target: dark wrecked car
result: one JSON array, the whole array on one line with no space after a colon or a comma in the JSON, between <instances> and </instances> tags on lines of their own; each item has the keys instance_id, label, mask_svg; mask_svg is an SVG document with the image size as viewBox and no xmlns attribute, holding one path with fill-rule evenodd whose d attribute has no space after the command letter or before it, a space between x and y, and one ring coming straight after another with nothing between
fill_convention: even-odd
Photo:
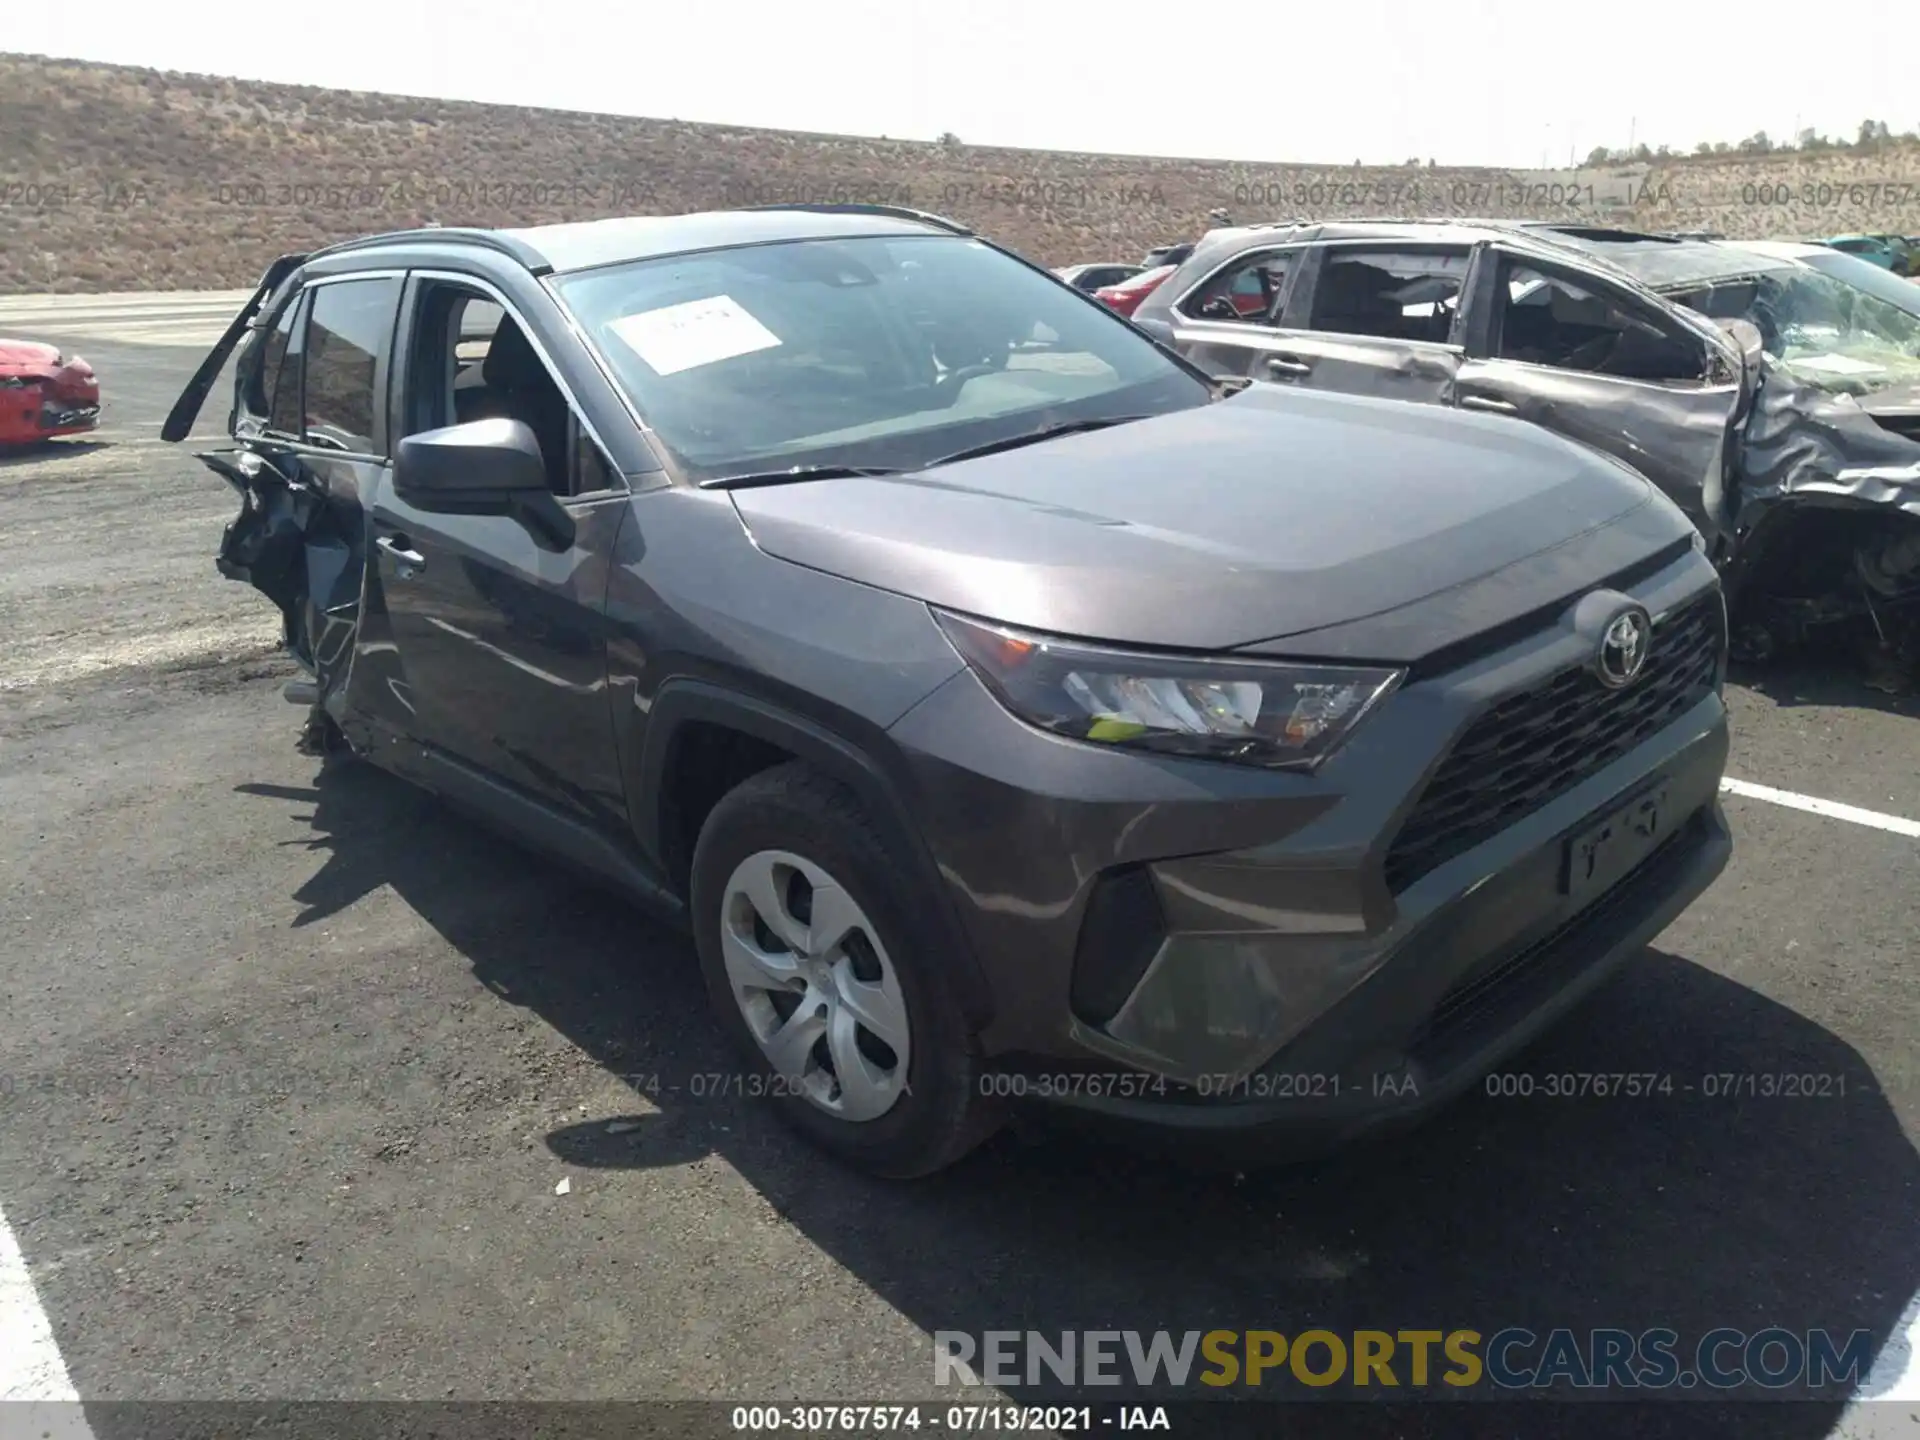
<instances>
[{"instance_id":1,"label":"dark wrecked car","mask_svg":"<svg viewBox=\"0 0 1920 1440\"><path fill-rule=\"evenodd\" d=\"M1623 964L1715 878L1731 850L1717 795L1727 750L1721 585L1687 519L1634 471L1540 429L1409 405L1213 381L1072 287L943 219L864 207L802 207L487 231L427 230L368 238L278 263L178 402L163 434L181 440L235 345L234 446L203 456L243 497L220 567L275 599L310 679L290 694L310 708L309 749L341 744L687 921L716 1015L773 1105L820 1145L881 1174L918 1175L957 1158L1012 1104L1050 1104L1138 1136L1315 1146L1419 1115L1466 1089Z\"/></svg>"},{"instance_id":2,"label":"dark wrecked car","mask_svg":"<svg viewBox=\"0 0 1920 1440\"><path fill-rule=\"evenodd\" d=\"M1735 246L1610 230L1516 222L1360 222L1288 224L1216 232L1136 310L1134 321L1208 370L1305 388L1382 396L1517 416L1614 455L1654 480L1701 529L1726 577L1744 648L1758 658L1807 636L1816 625L1856 618L1884 628L1888 604L1902 604L1920 584L1920 403L1920 334L1897 308L1867 297L1842 304L1838 284L1789 261L1741 255ZM1251 316L1232 297L1256 274L1270 303Z\"/></svg>"}]
</instances>

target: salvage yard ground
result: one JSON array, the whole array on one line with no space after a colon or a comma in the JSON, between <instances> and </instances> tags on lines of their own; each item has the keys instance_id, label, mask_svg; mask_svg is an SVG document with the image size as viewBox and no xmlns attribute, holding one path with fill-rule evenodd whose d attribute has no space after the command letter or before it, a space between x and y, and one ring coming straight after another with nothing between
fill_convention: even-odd
<instances>
[{"instance_id":1,"label":"salvage yard ground","mask_svg":"<svg viewBox=\"0 0 1920 1440\"><path fill-rule=\"evenodd\" d=\"M1674 1077L1668 1098L1470 1099L1400 1144L1287 1175L1197 1176L1107 1150L1002 1137L953 1172L911 1187L858 1179L807 1150L750 1099L695 1092L700 1075L731 1071L685 943L615 900L361 766L327 770L299 754L270 607L211 565L232 492L155 431L237 296L0 301L0 331L58 337L96 365L106 397L98 435L0 463L0 1371L0 1395L101 1399L931 1398L933 1330L1530 1326L1872 1330L1905 1397L1873 1408L1884 1423L1920 1410L1911 1299L1920 1288L1920 723L1920 705L1859 687L1851 666L1747 676L1731 688L1734 778L1905 823L1799 809L1747 788L1728 793L1737 853L1724 878L1616 983L1512 1068L1532 1073L1657 1072ZM1844 1098L1705 1098L1703 1075L1843 1076ZM1779 1406L1745 1418L1740 1435L1825 1437L1841 1422L1839 1406ZM212 440L227 408L218 391L201 427Z\"/></svg>"}]
</instances>

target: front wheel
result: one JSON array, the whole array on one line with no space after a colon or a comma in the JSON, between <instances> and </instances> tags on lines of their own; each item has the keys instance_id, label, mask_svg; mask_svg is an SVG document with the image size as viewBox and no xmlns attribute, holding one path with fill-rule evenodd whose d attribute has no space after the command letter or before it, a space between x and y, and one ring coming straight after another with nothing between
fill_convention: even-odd
<instances>
[{"instance_id":1,"label":"front wheel","mask_svg":"<svg viewBox=\"0 0 1920 1440\"><path fill-rule=\"evenodd\" d=\"M849 791L797 762L759 773L726 795L707 818L696 845L691 882L692 920L703 974L716 1015L753 1069L751 1093L766 1094L787 1120L813 1141L861 1169L890 1178L913 1178L949 1166L991 1133L996 1120L980 1092L978 1044L947 980L942 928L923 917L926 898Z\"/></svg>"}]
</instances>

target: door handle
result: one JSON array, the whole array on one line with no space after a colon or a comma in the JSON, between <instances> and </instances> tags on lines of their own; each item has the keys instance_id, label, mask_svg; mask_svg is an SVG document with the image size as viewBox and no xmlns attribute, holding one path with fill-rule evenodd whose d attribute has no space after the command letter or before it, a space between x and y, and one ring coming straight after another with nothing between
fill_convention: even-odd
<instances>
[{"instance_id":1,"label":"door handle","mask_svg":"<svg viewBox=\"0 0 1920 1440\"><path fill-rule=\"evenodd\" d=\"M1504 414L1517 414L1517 406L1510 402L1486 396L1468 395L1460 397L1459 403L1462 408L1472 409Z\"/></svg>"},{"instance_id":2,"label":"door handle","mask_svg":"<svg viewBox=\"0 0 1920 1440\"><path fill-rule=\"evenodd\" d=\"M1277 355L1267 359L1267 369L1271 374L1280 375L1303 376L1311 372L1311 365L1295 356L1289 355Z\"/></svg>"},{"instance_id":3,"label":"door handle","mask_svg":"<svg viewBox=\"0 0 1920 1440\"><path fill-rule=\"evenodd\" d=\"M376 541L378 547L404 566L414 569L424 568L424 556L408 547L406 537L379 536Z\"/></svg>"}]
</instances>

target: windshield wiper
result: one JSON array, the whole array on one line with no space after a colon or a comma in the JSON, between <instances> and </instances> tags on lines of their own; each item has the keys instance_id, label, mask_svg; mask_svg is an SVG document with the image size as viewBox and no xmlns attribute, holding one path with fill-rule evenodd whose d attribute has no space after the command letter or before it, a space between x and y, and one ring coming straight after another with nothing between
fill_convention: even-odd
<instances>
[{"instance_id":1,"label":"windshield wiper","mask_svg":"<svg viewBox=\"0 0 1920 1440\"><path fill-rule=\"evenodd\" d=\"M1151 417L1139 415L1130 415L1058 422L1029 431L953 452L930 462L925 468L931 468L955 462L993 454L1064 435L1102 429Z\"/></svg>"},{"instance_id":2,"label":"windshield wiper","mask_svg":"<svg viewBox=\"0 0 1920 1440\"><path fill-rule=\"evenodd\" d=\"M700 489L719 489L749 488L815 480L851 478L878 478L910 473L907 467L869 467L820 464L718 477L700 482ZM927 469L957 461L983 456L1068 434L1097 430L1150 417L1137 415L1064 421L947 454L913 469Z\"/></svg>"},{"instance_id":3,"label":"windshield wiper","mask_svg":"<svg viewBox=\"0 0 1920 1440\"><path fill-rule=\"evenodd\" d=\"M851 466L819 464L795 466L788 469L746 473L699 481L699 489L751 488L814 480L885 477L905 473L900 468Z\"/></svg>"}]
</instances>

